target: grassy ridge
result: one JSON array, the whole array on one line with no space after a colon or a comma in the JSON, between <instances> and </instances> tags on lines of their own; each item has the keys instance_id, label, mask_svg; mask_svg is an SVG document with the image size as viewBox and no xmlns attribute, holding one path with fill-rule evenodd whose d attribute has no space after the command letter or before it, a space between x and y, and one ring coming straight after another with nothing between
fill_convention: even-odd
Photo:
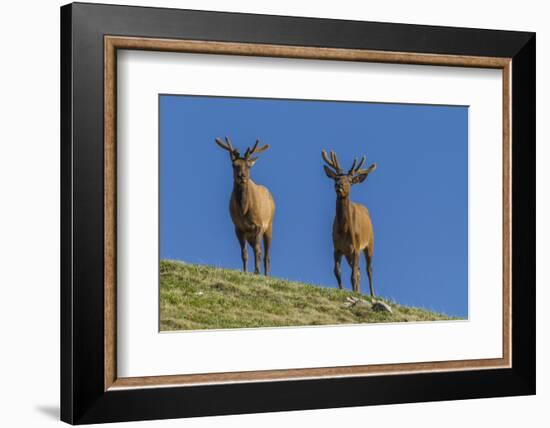
<instances>
[{"instance_id":1,"label":"grassy ridge","mask_svg":"<svg viewBox=\"0 0 550 428\"><path fill-rule=\"evenodd\" d=\"M183 330L237 328L315 325L446 320L454 319L445 315L416 308L403 306L380 298L391 306L393 313L373 311L370 305L370 297L348 291L321 287L269 277L243 273L233 270L162 260L160 264L160 322L161 330ZM348 298L355 298L367 302L350 306Z\"/></svg>"}]
</instances>

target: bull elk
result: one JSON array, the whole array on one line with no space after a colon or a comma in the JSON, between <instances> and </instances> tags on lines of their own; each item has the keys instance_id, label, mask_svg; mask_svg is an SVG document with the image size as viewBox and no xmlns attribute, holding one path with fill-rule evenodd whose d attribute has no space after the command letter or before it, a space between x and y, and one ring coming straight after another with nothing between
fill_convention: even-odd
<instances>
[{"instance_id":1,"label":"bull elk","mask_svg":"<svg viewBox=\"0 0 550 428\"><path fill-rule=\"evenodd\" d=\"M260 274L261 254L261 243L263 239L264 253L264 272L267 277L269 273L270 265L270 246L272 238L272 227L275 210L275 205L273 197L267 188L254 182L250 177L250 171L258 158L253 156L261 153L269 148L268 144L258 148L260 142L258 139L253 147L248 147L243 156L231 144L229 138L225 136L225 142L218 138L215 139L216 145L229 152L233 170L233 188L230 200L230 214L240 246L243 266L243 271L247 272L248 252L246 246L246 242L253 248L255 259L255 273Z\"/></svg>"},{"instance_id":2,"label":"bull elk","mask_svg":"<svg viewBox=\"0 0 550 428\"><path fill-rule=\"evenodd\" d=\"M332 234L334 250L334 271L340 290L342 287L340 262L343 255L352 269L351 281L354 292L360 292L360 255L363 251L365 255L371 296L374 297L374 290L372 276L372 261L374 246L374 234L371 219L367 208L363 205L351 202L350 195L351 186L363 182L369 174L376 169L376 163L365 169L361 169L366 161L364 156L358 165L356 158L347 173L343 172L335 153L331 150L330 157L324 149L321 156L327 165L323 165L326 175L335 181L336 201L336 213L333 224Z\"/></svg>"}]
</instances>

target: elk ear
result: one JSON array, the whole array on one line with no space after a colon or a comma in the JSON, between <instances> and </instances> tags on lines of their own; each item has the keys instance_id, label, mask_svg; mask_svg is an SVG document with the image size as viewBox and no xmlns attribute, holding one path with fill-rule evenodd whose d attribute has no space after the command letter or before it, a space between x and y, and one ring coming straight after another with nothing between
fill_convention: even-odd
<instances>
[{"instance_id":1,"label":"elk ear","mask_svg":"<svg viewBox=\"0 0 550 428\"><path fill-rule=\"evenodd\" d=\"M324 170L327 176L332 179L334 180L337 178L337 174L331 169L326 165L323 165Z\"/></svg>"},{"instance_id":2,"label":"elk ear","mask_svg":"<svg viewBox=\"0 0 550 428\"><path fill-rule=\"evenodd\" d=\"M250 168L255 164L258 159L258 157L253 157L255 158L251 158L247 160L247 164L249 167Z\"/></svg>"},{"instance_id":3,"label":"elk ear","mask_svg":"<svg viewBox=\"0 0 550 428\"><path fill-rule=\"evenodd\" d=\"M376 164L372 164L368 169L364 170L359 170L351 179L352 184L356 184L361 183L366 179L369 174L375 170L377 166Z\"/></svg>"},{"instance_id":4,"label":"elk ear","mask_svg":"<svg viewBox=\"0 0 550 428\"><path fill-rule=\"evenodd\" d=\"M351 178L351 183L354 184L358 184L363 182L366 178L368 174L364 169L363 171L361 171Z\"/></svg>"}]
</instances>

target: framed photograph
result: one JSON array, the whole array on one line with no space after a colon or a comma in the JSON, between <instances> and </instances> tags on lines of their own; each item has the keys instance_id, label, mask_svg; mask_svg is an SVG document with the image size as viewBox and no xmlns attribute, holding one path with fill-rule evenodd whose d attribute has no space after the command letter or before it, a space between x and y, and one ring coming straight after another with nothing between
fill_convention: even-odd
<instances>
[{"instance_id":1,"label":"framed photograph","mask_svg":"<svg viewBox=\"0 0 550 428\"><path fill-rule=\"evenodd\" d=\"M61 419L76 424L535 394L535 37L533 33L89 4L76 4L61 7L61 192L62 196L61 369Z\"/></svg>"}]
</instances>

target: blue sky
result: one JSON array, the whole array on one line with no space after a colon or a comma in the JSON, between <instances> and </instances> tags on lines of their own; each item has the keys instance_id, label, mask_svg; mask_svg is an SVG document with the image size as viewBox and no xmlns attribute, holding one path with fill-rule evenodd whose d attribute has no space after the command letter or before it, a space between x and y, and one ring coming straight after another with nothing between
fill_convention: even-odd
<instances>
[{"instance_id":1,"label":"blue sky","mask_svg":"<svg viewBox=\"0 0 550 428\"><path fill-rule=\"evenodd\" d=\"M355 157L366 155L368 164L376 162L378 167L364 182L352 187L351 200L368 206L374 226L375 244L373 263L374 286L377 294L407 305L419 306L457 316L467 317L467 234L467 209L468 107L368 103L160 95L160 258L241 269L240 252L228 208L232 185L232 171L228 154L214 143L215 137L229 136L241 153L258 138L270 146L252 169L252 180L268 187L275 199L276 207L271 254L271 275L329 287L337 287L333 272L331 227L335 212L335 194L332 180L327 178L322 168L321 149L335 150L343 167L347 170ZM361 263L361 290L368 294L368 281L363 257ZM345 287L351 289L349 266L343 259L342 274ZM249 247L249 268L253 268L253 253Z\"/></svg>"}]
</instances>

